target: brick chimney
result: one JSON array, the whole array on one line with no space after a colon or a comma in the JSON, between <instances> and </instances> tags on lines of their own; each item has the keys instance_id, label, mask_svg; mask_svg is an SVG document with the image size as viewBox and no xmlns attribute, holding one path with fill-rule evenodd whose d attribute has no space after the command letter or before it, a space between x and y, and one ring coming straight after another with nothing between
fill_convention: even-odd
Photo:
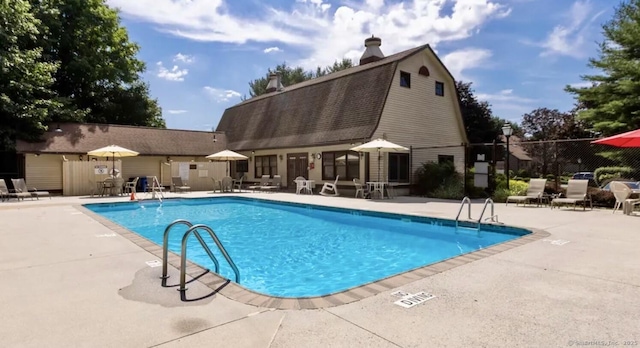
<instances>
[{"instance_id":1,"label":"brick chimney","mask_svg":"<svg viewBox=\"0 0 640 348\"><path fill-rule=\"evenodd\" d=\"M381 43L381 39L376 37L372 35L372 37L365 39L365 45L366 49L360 59L360 65L366 64L380 60L384 58L384 55L380 49Z\"/></svg>"},{"instance_id":2,"label":"brick chimney","mask_svg":"<svg viewBox=\"0 0 640 348\"><path fill-rule=\"evenodd\" d=\"M266 89L266 93L269 93L283 90L283 86L281 82L281 78L279 74L277 73L271 73L269 76L269 81Z\"/></svg>"}]
</instances>

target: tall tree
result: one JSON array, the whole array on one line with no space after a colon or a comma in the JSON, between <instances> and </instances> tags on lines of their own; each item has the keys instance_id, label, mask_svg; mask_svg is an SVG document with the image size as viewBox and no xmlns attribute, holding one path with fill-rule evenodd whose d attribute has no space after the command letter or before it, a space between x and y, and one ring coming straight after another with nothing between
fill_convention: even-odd
<instances>
[{"instance_id":1,"label":"tall tree","mask_svg":"<svg viewBox=\"0 0 640 348\"><path fill-rule=\"evenodd\" d=\"M523 115L522 126L523 130L528 136L530 140L546 140L575 139L591 137L592 133L587 130L584 122L577 118L574 112L561 112L557 109L539 108L529 113Z\"/></svg>"},{"instance_id":2,"label":"tall tree","mask_svg":"<svg viewBox=\"0 0 640 348\"><path fill-rule=\"evenodd\" d=\"M489 103L485 101L479 101L475 95L471 82L456 81L456 88L458 93L461 111L467 134L470 143L487 143L492 142L498 137L498 132L492 119L493 115Z\"/></svg>"},{"instance_id":3,"label":"tall tree","mask_svg":"<svg viewBox=\"0 0 640 348\"><path fill-rule=\"evenodd\" d=\"M121 26L117 11L108 7L104 0L31 0L36 16L41 20L44 34L39 43L43 48L43 58L46 62L57 63L59 67L55 74L53 89L65 103L67 110L75 110L80 112L52 115L52 121L78 121L104 123L115 123L137 125L164 125L157 102L150 99L147 88L141 88L140 75L145 69L145 64L136 57L140 46L129 41L126 29ZM124 110L115 103L125 95L128 101L147 108L138 107L131 110Z\"/></svg>"},{"instance_id":4,"label":"tall tree","mask_svg":"<svg viewBox=\"0 0 640 348\"><path fill-rule=\"evenodd\" d=\"M579 112L579 117L592 125L594 131L607 135L640 128L640 0L625 1L616 8L613 18L603 25L604 41L599 44L599 57L590 59L588 66L603 71L599 74L582 76L583 81L591 82L591 86L580 88L567 86L566 91L575 95L577 102L586 108Z\"/></svg>"},{"instance_id":5,"label":"tall tree","mask_svg":"<svg viewBox=\"0 0 640 348\"><path fill-rule=\"evenodd\" d=\"M38 29L40 23L30 12L31 8L28 0L5 0L0 2L0 81L0 151L12 150L16 138L34 139L46 130L46 121L50 112L59 106L53 100L53 94L49 87L53 84L53 75L56 70L56 64L52 62L41 62L41 55L42 51L36 44L36 38L41 34Z\"/></svg>"},{"instance_id":6,"label":"tall tree","mask_svg":"<svg viewBox=\"0 0 640 348\"><path fill-rule=\"evenodd\" d=\"M335 72L353 67L353 62L349 59L346 58L340 61L335 61L333 65L324 68L318 67L315 72L306 71L301 67L292 67L285 62L278 65L273 69L269 68L267 74L263 77L254 80L249 83L250 90L249 93L251 98L266 93L266 89L269 81L269 75L277 72L280 76L283 86L288 86Z\"/></svg>"}]
</instances>

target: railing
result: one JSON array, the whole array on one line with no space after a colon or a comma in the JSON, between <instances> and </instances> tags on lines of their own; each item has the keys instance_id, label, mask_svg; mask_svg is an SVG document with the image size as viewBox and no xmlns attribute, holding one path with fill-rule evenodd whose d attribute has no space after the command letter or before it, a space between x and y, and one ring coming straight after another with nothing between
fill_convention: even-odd
<instances>
[{"instance_id":1,"label":"railing","mask_svg":"<svg viewBox=\"0 0 640 348\"><path fill-rule=\"evenodd\" d=\"M469 197L465 196L462 200L458 213L456 216L455 223L456 221L456 228L458 227L458 223L460 215L463 209L465 204L467 204L468 208L468 219L471 220L471 202Z\"/></svg>"},{"instance_id":2,"label":"railing","mask_svg":"<svg viewBox=\"0 0 640 348\"><path fill-rule=\"evenodd\" d=\"M179 291L186 291L186 267L187 245L188 238L193 232L198 239L199 235L197 231L198 229L202 229L208 232L218 247L220 251L235 273L235 279L236 283L240 283L240 279L239 270L214 232L211 228L203 224L199 224L191 227L185 232L182 239L181 254L180 281L180 286ZM212 260L216 259L210 253Z\"/></svg>"},{"instance_id":3,"label":"railing","mask_svg":"<svg viewBox=\"0 0 640 348\"><path fill-rule=\"evenodd\" d=\"M164 232L163 239L163 264L161 280L163 278L162 285L166 287L166 279L169 278L168 271L168 245L169 233L173 226L180 224L186 225L191 229L194 225L188 221L183 219L179 219L174 221L167 226ZM220 266L218 261L213 254L210 249L197 231L195 231L195 235L198 240L215 265L215 272L219 273Z\"/></svg>"},{"instance_id":4,"label":"railing","mask_svg":"<svg viewBox=\"0 0 640 348\"><path fill-rule=\"evenodd\" d=\"M495 215L494 212L494 203L492 199L488 197L485 201L482 211L479 218L477 222L478 224L478 229L480 229L480 224L482 220L484 214L488 205L490 204L491 208L491 215L485 220L491 220L491 222L498 222L496 213Z\"/></svg>"}]
</instances>

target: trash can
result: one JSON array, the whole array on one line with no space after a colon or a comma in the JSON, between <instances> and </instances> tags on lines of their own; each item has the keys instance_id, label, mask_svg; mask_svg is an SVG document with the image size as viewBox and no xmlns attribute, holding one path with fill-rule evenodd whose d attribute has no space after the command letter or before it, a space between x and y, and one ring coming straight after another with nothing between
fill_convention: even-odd
<instances>
[{"instance_id":1,"label":"trash can","mask_svg":"<svg viewBox=\"0 0 640 348\"><path fill-rule=\"evenodd\" d=\"M147 183L147 177L140 177L138 181L137 188L136 187L137 192L144 192L146 191Z\"/></svg>"}]
</instances>

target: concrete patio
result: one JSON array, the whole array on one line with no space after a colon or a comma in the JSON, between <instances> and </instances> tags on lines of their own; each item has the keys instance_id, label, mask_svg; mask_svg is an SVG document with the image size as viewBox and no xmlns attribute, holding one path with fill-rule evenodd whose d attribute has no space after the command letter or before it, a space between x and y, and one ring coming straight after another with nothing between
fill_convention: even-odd
<instances>
[{"instance_id":1,"label":"concrete patio","mask_svg":"<svg viewBox=\"0 0 640 348\"><path fill-rule=\"evenodd\" d=\"M243 304L217 294L198 301L182 302L176 288L163 288L160 284L161 267L150 267L147 262L159 259L81 211L76 205L98 202L127 201L128 197L105 198L55 197L38 201L0 202L0 273L4 286L0 293L2 346L11 347L248 347L556 347L605 344L640 345L640 252L640 216L627 216L607 210L555 209L496 204L496 212L505 224L546 230L550 236L413 282L349 304L316 310L277 310ZM274 193L241 193L255 197L454 219L460 203L407 197L381 201ZM396 289L412 293L425 291L437 297L409 309L393 304L398 299L391 295ZM212 289L195 280L189 287L189 298L209 295ZM183 194L169 194L174 197L211 197L212 193L194 192ZM483 203L473 203L473 217L479 214ZM177 269L171 268L172 281L177 278Z\"/></svg>"}]
</instances>

